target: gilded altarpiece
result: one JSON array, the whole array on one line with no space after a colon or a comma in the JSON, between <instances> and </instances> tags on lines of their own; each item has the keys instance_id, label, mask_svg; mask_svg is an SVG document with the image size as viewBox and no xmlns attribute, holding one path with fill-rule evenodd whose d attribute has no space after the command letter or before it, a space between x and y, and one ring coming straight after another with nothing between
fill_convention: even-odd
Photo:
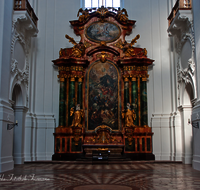
<instances>
[{"instance_id":1,"label":"gilded altarpiece","mask_svg":"<svg viewBox=\"0 0 200 190\"><path fill-rule=\"evenodd\" d=\"M70 21L76 35L81 37L79 44L72 38L66 34L66 38L73 44L72 48L59 49L59 58L53 61L54 65L58 66L59 70L60 89L59 104L59 125L55 130L55 153L52 157L53 160L72 160L90 158L92 152L109 150L111 158L116 155L122 158L128 158L133 160L150 159L154 159L152 152L152 132L148 124L147 92L148 66L152 64L153 60L147 58L147 50L144 48L137 48L133 46L141 36L138 35L128 43L125 39L125 36L130 34L136 21L128 20L128 15L125 9L120 10L113 8L108 8L102 7L95 10L84 10L80 9L78 12L78 20Z\"/></svg>"}]
</instances>

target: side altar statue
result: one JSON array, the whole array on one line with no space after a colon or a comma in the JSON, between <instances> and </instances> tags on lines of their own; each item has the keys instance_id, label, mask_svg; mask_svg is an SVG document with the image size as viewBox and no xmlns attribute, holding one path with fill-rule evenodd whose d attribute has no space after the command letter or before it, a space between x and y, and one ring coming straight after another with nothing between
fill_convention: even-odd
<instances>
[{"instance_id":1,"label":"side altar statue","mask_svg":"<svg viewBox=\"0 0 200 190\"><path fill-rule=\"evenodd\" d=\"M54 65L58 67L59 72L58 76L60 83L59 110L59 124L54 133L55 143L55 153L52 157L53 160L74 160L85 157L90 157L93 151L108 150L111 155L116 155L129 158L133 160L151 160L156 159L152 153L152 138L153 134L151 129L148 125L147 89L148 71L148 66L152 65L153 61L147 57L147 52L146 48L134 47L140 37L139 33L129 43L125 39L126 35L130 35L136 21L128 19L128 14L126 9L107 8L103 6L99 8L89 9L79 9L77 16L77 20L70 21L76 35L80 37L80 41L76 42L73 38L66 34L65 37L74 46L66 48L61 48L59 52L59 58L53 61Z\"/></svg>"},{"instance_id":2,"label":"side altar statue","mask_svg":"<svg viewBox=\"0 0 200 190\"><path fill-rule=\"evenodd\" d=\"M84 113L83 109L80 109L80 104L77 104L76 109L73 108L73 106L70 110L70 116L73 116L72 124L71 127L77 127L81 128L83 127L82 122L82 118L84 117Z\"/></svg>"}]
</instances>

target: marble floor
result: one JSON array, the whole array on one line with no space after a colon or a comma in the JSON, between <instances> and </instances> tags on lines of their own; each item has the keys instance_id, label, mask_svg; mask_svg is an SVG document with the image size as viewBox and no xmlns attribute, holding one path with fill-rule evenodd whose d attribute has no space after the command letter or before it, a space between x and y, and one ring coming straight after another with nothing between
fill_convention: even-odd
<instances>
[{"instance_id":1,"label":"marble floor","mask_svg":"<svg viewBox=\"0 0 200 190\"><path fill-rule=\"evenodd\" d=\"M42 190L46 189L75 190L133 190L142 189L169 190L178 189L182 190L187 189L187 190L200 189L200 171L194 170L191 165L186 165L179 163L168 163L146 162L138 162L134 161L115 163L106 163L102 164L98 163L70 161L71 162L67 162L27 163L20 165L15 165L14 169L0 174L0 190L15 190L30 190L38 189Z\"/></svg>"}]
</instances>

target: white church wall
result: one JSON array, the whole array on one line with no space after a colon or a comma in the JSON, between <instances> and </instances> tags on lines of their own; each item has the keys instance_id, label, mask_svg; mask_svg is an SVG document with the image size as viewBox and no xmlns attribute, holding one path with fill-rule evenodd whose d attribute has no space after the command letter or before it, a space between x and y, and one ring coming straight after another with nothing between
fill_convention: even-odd
<instances>
[{"instance_id":1,"label":"white church wall","mask_svg":"<svg viewBox=\"0 0 200 190\"><path fill-rule=\"evenodd\" d=\"M195 44L196 52L195 50L196 66L196 73L197 91L197 100L195 105L193 109L192 110L192 122L196 123L195 124L199 123L200 126L200 79L199 75L200 71L200 40L199 42L200 36L200 25L199 21L200 13L199 11L200 7L200 1L196 0L194 0L192 1L193 5L193 10L194 24L195 40ZM199 141L200 137L200 128L194 128L193 126L193 162L192 162L194 170L195 169L200 170L200 145Z\"/></svg>"},{"instance_id":2,"label":"white church wall","mask_svg":"<svg viewBox=\"0 0 200 190\"><path fill-rule=\"evenodd\" d=\"M171 88L170 73L171 71L169 55L170 54L169 47L169 39L168 35L167 30L168 25L167 18L171 4L169 5L167 1L162 0L162 1L155 0L147 1L143 0L129 1L125 0L124 3L124 7L126 8L129 15L129 19L132 19L137 21L132 33L127 39L130 40L137 34L141 36L136 45L136 46L146 48L148 52L148 57L154 60L153 67L149 69L149 79L147 88L148 98L148 106L149 126L152 126L152 131L154 132L153 141L153 152L155 155L157 160L170 160L170 139L173 137L170 137L170 115L172 111Z\"/></svg>"},{"instance_id":3,"label":"white church wall","mask_svg":"<svg viewBox=\"0 0 200 190\"><path fill-rule=\"evenodd\" d=\"M14 165L12 154L13 142L13 131L11 130L7 130L7 124L9 123L13 123L14 119L14 113L10 103L9 102L9 94L10 72L10 65L11 57L10 59L11 45L10 47L11 41L12 18L13 4L13 0L1 0L0 3L0 172L4 172L4 171L13 169Z\"/></svg>"},{"instance_id":4,"label":"white church wall","mask_svg":"<svg viewBox=\"0 0 200 190\"><path fill-rule=\"evenodd\" d=\"M30 153L28 153L27 160L50 160L54 152L54 140L53 135L55 126L58 126L59 102L59 82L57 77L58 73L58 69L53 65L52 60L59 58L59 52L60 48L70 47L72 46L65 37L65 33L71 36L77 41L79 41L80 37L77 37L73 32L73 30L70 26L69 20L73 20L76 19L77 13L80 7L80 2L79 0L71 2L62 0L58 1L52 0L45 0L43 1L37 1L37 3L30 1L31 4L37 8L36 12L39 19L38 23L38 27L39 31L37 38L32 41L32 49L35 45L36 52L35 57L32 57L32 66L31 66L34 70L31 75L32 75L31 79L35 78L35 82L31 84L30 94L32 98L31 101L31 112L27 119L27 133L31 134L31 131L35 131L35 136L32 135L32 139L35 139L36 143L35 147L31 147L30 139L27 138L29 145L26 150ZM35 121L35 126L34 126L32 121Z\"/></svg>"}]
</instances>

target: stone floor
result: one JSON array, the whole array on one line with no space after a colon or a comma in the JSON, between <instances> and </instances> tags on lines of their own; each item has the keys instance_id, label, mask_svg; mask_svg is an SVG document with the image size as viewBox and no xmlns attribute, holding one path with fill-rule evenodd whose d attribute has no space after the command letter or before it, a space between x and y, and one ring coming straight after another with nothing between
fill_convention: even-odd
<instances>
[{"instance_id":1,"label":"stone floor","mask_svg":"<svg viewBox=\"0 0 200 190\"><path fill-rule=\"evenodd\" d=\"M178 189L182 190L187 189L187 190L200 189L200 171L194 170L191 165L186 165L179 163L168 163L146 162L138 162L134 161L117 163L108 163L100 164L88 162L77 162L59 162L37 163L27 163L23 165L16 165L14 169L0 174L0 190L14 190L18 189L23 190L27 190L38 189L42 190L47 189L51 190L55 189L78 190L124 190L151 189L162 190L166 189L169 190Z\"/></svg>"}]
</instances>

